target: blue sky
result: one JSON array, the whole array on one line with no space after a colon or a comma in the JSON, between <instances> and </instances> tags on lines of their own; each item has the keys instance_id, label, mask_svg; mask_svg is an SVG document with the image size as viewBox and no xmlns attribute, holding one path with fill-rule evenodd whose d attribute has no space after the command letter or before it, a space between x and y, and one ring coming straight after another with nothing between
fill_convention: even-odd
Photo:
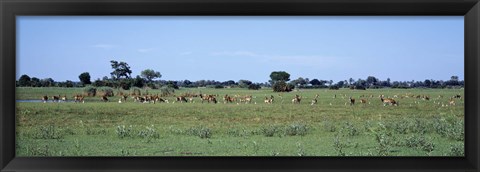
<instances>
[{"instance_id":1,"label":"blue sky","mask_svg":"<svg viewBox=\"0 0 480 172\"><path fill-rule=\"evenodd\" d=\"M17 79L23 74L39 78L52 78L56 81L77 80L80 73L89 72L93 80L111 75L110 60L125 61L131 66L133 76L139 75L143 69L151 69L161 72L163 80L187 80L194 81L204 79L221 81L246 79L255 82L268 82L271 71L286 71L291 74L291 79L303 78L339 81L374 76L382 80L404 81L432 79L439 80L449 80L452 74L464 79L464 25L463 16L383 17L362 16L348 17L333 16L283 17L278 16L264 17L241 17L225 16L221 17L165 16L122 17L104 16L79 17L65 16L18 16L17 21Z\"/></svg>"}]
</instances>

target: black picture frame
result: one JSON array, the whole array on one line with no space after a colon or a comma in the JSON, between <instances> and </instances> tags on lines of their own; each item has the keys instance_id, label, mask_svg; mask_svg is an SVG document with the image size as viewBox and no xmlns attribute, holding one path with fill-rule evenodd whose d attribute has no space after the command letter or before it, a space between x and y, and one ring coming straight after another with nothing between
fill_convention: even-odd
<instances>
[{"instance_id":1,"label":"black picture frame","mask_svg":"<svg viewBox=\"0 0 480 172\"><path fill-rule=\"evenodd\" d=\"M478 90L480 46L480 5L478 0L274 0L123 0L0 0L0 51L1 55L0 62L0 171L393 171L479 171L479 145L479 99L480 95ZM92 16L117 15L121 16L128 15L140 16L145 15L175 15L184 16L195 15L214 16L245 15L250 16L285 15L363 15L367 16L380 15L422 16L427 15L441 16L448 15L464 16L465 22L465 157L306 157L154 157L97 157L53 158L35 158L15 157L15 106L16 18L20 15L79 15Z\"/></svg>"}]
</instances>

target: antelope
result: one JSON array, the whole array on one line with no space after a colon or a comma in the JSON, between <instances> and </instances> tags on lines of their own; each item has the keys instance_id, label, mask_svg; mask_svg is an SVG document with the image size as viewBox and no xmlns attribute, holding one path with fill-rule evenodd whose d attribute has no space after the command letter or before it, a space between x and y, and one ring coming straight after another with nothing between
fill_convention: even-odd
<instances>
[{"instance_id":1,"label":"antelope","mask_svg":"<svg viewBox=\"0 0 480 172\"><path fill-rule=\"evenodd\" d=\"M81 102L84 103L84 96L78 94L74 96L74 102L76 103L79 102L77 103Z\"/></svg>"},{"instance_id":2,"label":"antelope","mask_svg":"<svg viewBox=\"0 0 480 172\"><path fill-rule=\"evenodd\" d=\"M461 97L462 96L458 94L452 97L455 98L456 98L460 99Z\"/></svg>"},{"instance_id":3,"label":"antelope","mask_svg":"<svg viewBox=\"0 0 480 172\"><path fill-rule=\"evenodd\" d=\"M317 93L315 97L311 102L311 105L316 104L318 100L317 99L319 95Z\"/></svg>"},{"instance_id":4,"label":"antelope","mask_svg":"<svg viewBox=\"0 0 480 172\"><path fill-rule=\"evenodd\" d=\"M67 100L67 98L66 93L65 95L61 97L61 100L64 102L68 101Z\"/></svg>"},{"instance_id":5,"label":"antelope","mask_svg":"<svg viewBox=\"0 0 480 172\"><path fill-rule=\"evenodd\" d=\"M389 98L383 99L385 98L381 97L381 100L383 103L385 107L387 103L388 104L398 106L398 103L393 99Z\"/></svg>"},{"instance_id":6,"label":"antelope","mask_svg":"<svg viewBox=\"0 0 480 172\"><path fill-rule=\"evenodd\" d=\"M449 102L449 105L454 106L455 106L455 102L452 97Z\"/></svg>"},{"instance_id":7,"label":"antelope","mask_svg":"<svg viewBox=\"0 0 480 172\"><path fill-rule=\"evenodd\" d=\"M47 97L46 95L42 97L42 100L45 104L48 100L48 95Z\"/></svg>"},{"instance_id":8,"label":"antelope","mask_svg":"<svg viewBox=\"0 0 480 172\"><path fill-rule=\"evenodd\" d=\"M101 98L102 101L104 102L108 102L108 99L106 95L103 95Z\"/></svg>"},{"instance_id":9,"label":"antelope","mask_svg":"<svg viewBox=\"0 0 480 172\"><path fill-rule=\"evenodd\" d=\"M300 104L301 100L301 96L297 95L294 95L296 96L292 99L292 103L295 104Z\"/></svg>"},{"instance_id":10,"label":"antelope","mask_svg":"<svg viewBox=\"0 0 480 172\"><path fill-rule=\"evenodd\" d=\"M252 96L251 95L249 96L245 96L245 104L250 103L251 103L252 100Z\"/></svg>"},{"instance_id":11,"label":"antelope","mask_svg":"<svg viewBox=\"0 0 480 172\"><path fill-rule=\"evenodd\" d=\"M350 105L354 105L355 103L355 99L351 97L349 97L350 101Z\"/></svg>"},{"instance_id":12,"label":"antelope","mask_svg":"<svg viewBox=\"0 0 480 172\"><path fill-rule=\"evenodd\" d=\"M179 102L183 103L184 101L186 104L187 101L185 97L184 96L180 96L176 98L176 101Z\"/></svg>"},{"instance_id":13,"label":"antelope","mask_svg":"<svg viewBox=\"0 0 480 172\"><path fill-rule=\"evenodd\" d=\"M59 102L60 98L60 94L59 96L52 96L52 97L53 100L51 101L55 102Z\"/></svg>"},{"instance_id":14,"label":"antelope","mask_svg":"<svg viewBox=\"0 0 480 172\"><path fill-rule=\"evenodd\" d=\"M360 100L362 104L366 104L367 102L367 100L365 99L360 99Z\"/></svg>"}]
</instances>

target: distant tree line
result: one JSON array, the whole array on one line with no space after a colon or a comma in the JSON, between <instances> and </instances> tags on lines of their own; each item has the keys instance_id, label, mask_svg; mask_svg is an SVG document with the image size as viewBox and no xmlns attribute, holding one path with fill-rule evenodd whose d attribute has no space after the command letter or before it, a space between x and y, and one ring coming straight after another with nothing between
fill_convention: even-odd
<instances>
[{"instance_id":1,"label":"distant tree line","mask_svg":"<svg viewBox=\"0 0 480 172\"><path fill-rule=\"evenodd\" d=\"M40 79L35 77L31 77L27 75L22 75L16 83L16 87L84 87L89 85L97 87L104 87L121 88L127 90L134 86L139 88L148 87L154 89L165 87L177 89L181 87L192 88L200 87L215 88L244 88L253 90L257 90L263 87L271 88L277 92L288 92L294 89L326 88L333 89L345 88L356 89L400 88L455 88L464 87L464 80L460 81L458 76L452 76L448 81L428 79L421 81L391 81L389 77L383 81L373 76L369 76L365 79L360 79L355 80L351 78L334 83L333 80L312 79L300 77L290 81L290 74L284 71L273 71L270 75L270 81L262 83L254 83L248 80L242 79L238 81L230 80L226 81L204 80L193 81L187 80L180 80L176 81L170 80L156 80L162 77L161 73L152 69L141 70L141 74L134 77L131 76L132 71L127 63L110 60L112 71L109 77L105 75L102 79L98 78L92 82L89 72L83 72L78 77L81 82L76 82L68 80L61 82L55 81L51 78Z\"/></svg>"}]
</instances>

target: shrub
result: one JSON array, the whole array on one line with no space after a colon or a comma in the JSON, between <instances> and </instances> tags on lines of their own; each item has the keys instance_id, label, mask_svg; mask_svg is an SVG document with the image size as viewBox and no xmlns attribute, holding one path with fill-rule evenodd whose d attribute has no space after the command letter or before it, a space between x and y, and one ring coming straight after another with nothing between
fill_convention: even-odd
<instances>
[{"instance_id":1,"label":"shrub","mask_svg":"<svg viewBox=\"0 0 480 172\"><path fill-rule=\"evenodd\" d=\"M258 84L250 84L248 87L249 90L258 90L262 87Z\"/></svg>"},{"instance_id":2,"label":"shrub","mask_svg":"<svg viewBox=\"0 0 480 172\"><path fill-rule=\"evenodd\" d=\"M464 150L465 150L464 145L463 143L460 143L456 144L451 144L450 146L450 150L449 155L452 156L463 156L465 155Z\"/></svg>"},{"instance_id":3,"label":"shrub","mask_svg":"<svg viewBox=\"0 0 480 172\"><path fill-rule=\"evenodd\" d=\"M110 97L114 96L114 92L112 88L108 87L101 87L99 88L98 89L98 94L102 96L105 96L103 95Z\"/></svg>"},{"instance_id":4,"label":"shrub","mask_svg":"<svg viewBox=\"0 0 480 172\"><path fill-rule=\"evenodd\" d=\"M295 86L292 84L288 84L284 81L279 81L275 83L272 86L274 92L289 92L293 90Z\"/></svg>"},{"instance_id":5,"label":"shrub","mask_svg":"<svg viewBox=\"0 0 480 172\"><path fill-rule=\"evenodd\" d=\"M116 131L116 133L119 138L132 137L133 135L132 136L133 129L131 125L129 127L125 127L125 125L121 125L123 126L117 126Z\"/></svg>"},{"instance_id":6,"label":"shrub","mask_svg":"<svg viewBox=\"0 0 480 172\"><path fill-rule=\"evenodd\" d=\"M262 126L261 132L264 136L268 137L272 137L276 134L280 136L281 136L280 134L281 130L279 126L275 125L268 125L263 127Z\"/></svg>"},{"instance_id":7,"label":"shrub","mask_svg":"<svg viewBox=\"0 0 480 172\"><path fill-rule=\"evenodd\" d=\"M354 136L359 135L359 131L354 125L349 122L346 122L342 129L343 129L344 133L345 131L347 135L350 136Z\"/></svg>"},{"instance_id":8,"label":"shrub","mask_svg":"<svg viewBox=\"0 0 480 172\"><path fill-rule=\"evenodd\" d=\"M97 88L92 86L88 86L83 89L84 90L84 94L88 95L89 96L96 96L97 90Z\"/></svg>"},{"instance_id":9,"label":"shrub","mask_svg":"<svg viewBox=\"0 0 480 172\"><path fill-rule=\"evenodd\" d=\"M149 142L153 139L158 139L160 137L156 130L155 130L153 125L150 127L146 127L146 129L144 130L139 131L138 136L139 136L147 140L147 142Z\"/></svg>"},{"instance_id":10,"label":"shrub","mask_svg":"<svg viewBox=\"0 0 480 172\"><path fill-rule=\"evenodd\" d=\"M211 138L212 134L211 130L207 127L202 126L198 127L193 127L191 128L186 132L190 135L197 136L203 139L206 138Z\"/></svg>"},{"instance_id":11,"label":"shrub","mask_svg":"<svg viewBox=\"0 0 480 172\"><path fill-rule=\"evenodd\" d=\"M287 126L285 131L286 135L293 136L298 135L303 136L307 134L308 130L308 128L306 124L302 123L293 123Z\"/></svg>"},{"instance_id":12,"label":"shrub","mask_svg":"<svg viewBox=\"0 0 480 172\"><path fill-rule=\"evenodd\" d=\"M34 138L39 139L59 139L63 138L63 135L55 126L51 125L49 126L43 126L39 127L36 133L35 134Z\"/></svg>"},{"instance_id":13,"label":"shrub","mask_svg":"<svg viewBox=\"0 0 480 172\"><path fill-rule=\"evenodd\" d=\"M220 85L207 85L206 88L210 88L221 89L225 87L221 85Z\"/></svg>"},{"instance_id":14,"label":"shrub","mask_svg":"<svg viewBox=\"0 0 480 172\"><path fill-rule=\"evenodd\" d=\"M175 90L174 88L166 86L165 86L160 89L161 93L161 96L170 96L174 94Z\"/></svg>"}]
</instances>

